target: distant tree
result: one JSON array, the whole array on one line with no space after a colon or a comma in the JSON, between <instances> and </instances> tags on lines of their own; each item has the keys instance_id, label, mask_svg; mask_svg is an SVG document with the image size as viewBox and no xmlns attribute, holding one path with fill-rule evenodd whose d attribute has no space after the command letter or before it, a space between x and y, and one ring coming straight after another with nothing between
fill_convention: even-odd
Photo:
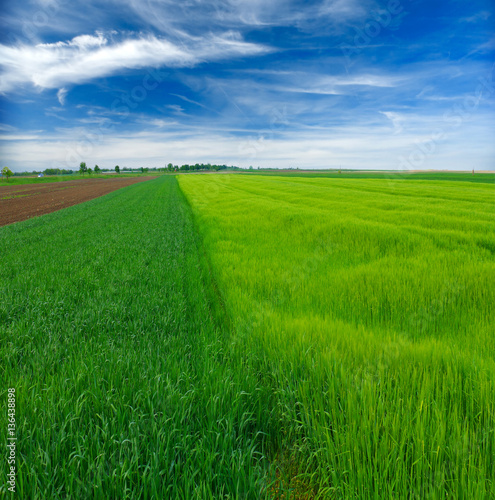
<instances>
[{"instance_id":1,"label":"distant tree","mask_svg":"<svg viewBox=\"0 0 495 500\"><path fill-rule=\"evenodd\" d=\"M173 171L173 164L171 163L170 162L167 166L168 171Z\"/></svg>"},{"instance_id":2,"label":"distant tree","mask_svg":"<svg viewBox=\"0 0 495 500\"><path fill-rule=\"evenodd\" d=\"M51 169L46 169L42 172L46 175L68 175L73 173L73 171L71 170L62 169L54 168L49 168Z\"/></svg>"},{"instance_id":3,"label":"distant tree","mask_svg":"<svg viewBox=\"0 0 495 500\"><path fill-rule=\"evenodd\" d=\"M95 165L94 170L95 174L98 174L101 170L99 166L97 165Z\"/></svg>"},{"instance_id":4,"label":"distant tree","mask_svg":"<svg viewBox=\"0 0 495 500\"><path fill-rule=\"evenodd\" d=\"M120 173L120 168L117 164L117 166L115 166L115 171L116 173Z\"/></svg>"},{"instance_id":5,"label":"distant tree","mask_svg":"<svg viewBox=\"0 0 495 500\"><path fill-rule=\"evenodd\" d=\"M68 170L55 168L49 168L51 169L46 169L42 172L46 175L66 175L71 174L74 172L72 170Z\"/></svg>"},{"instance_id":6,"label":"distant tree","mask_svg":"<svg viewBox=\"0 0 495 500\"><path fill-rule=\"evenodd\" d=\"M92 169L91 168L87 168L87 171L90 176L92 173Z\"/></svg>"},{"instance_id":7,"label":"distant tree","mask_svg":"<svg viewBox=\"0 0 495 500\"><path fill-rule=\"evenodd\" d=\"M79 171L83 176L86 171L87 173L87 167L85 162L81 162L80 165Z\"/></svg>"},{"instance_id":8,"label":"distant tree","mask_svg":"<svg viewBox=\"0 0 495 500\"><path fill-rule=\"evenodd\" d=\"M4 167L2 170L2 175L6 177L8 183L9 177L13 175L13 173L8 167Z\"/></svg>"}]
</instances>

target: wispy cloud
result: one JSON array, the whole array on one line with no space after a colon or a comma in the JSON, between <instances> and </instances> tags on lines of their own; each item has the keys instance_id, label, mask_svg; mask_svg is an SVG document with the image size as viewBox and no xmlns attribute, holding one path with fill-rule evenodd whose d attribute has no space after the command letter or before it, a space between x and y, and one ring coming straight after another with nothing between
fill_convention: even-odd
<instances>
[{"instance_id":1,"label":"wispy cloud","mask_svg":"<svg viewBox=\"0 0 495 500\"><path fill-rule=\"evenodd\" d=\"M64 88L61 88L57 93L57 97L59 101L62 106L65 104L66 96L67 96L68 90Z\"/></svg>"},{"instance_id":2,"label":"wispy cloud","mask_svg":"<svg viewBox=\"0 0 495 500\"><path fill-rule=\"evenodd\" d=\"M383 115L387 117L392 123L393 127L393 132L394 134L398 134L402 132L403 128L403 123L405 119L405 117L395 112L385 111L380 111Z\"/></svg>"},{"instance_id":3,"label":"wispy cloud","mask_svg":"<svg viewBox=\"0 0 495 500\"><path fill-rule=\"evenodd\" d=\"M214 30L223 29L239 29L266 28L280 26L295 26L301 29L326 29L332 25L334 29L348 20L363 19L375 4L374 0L324 0L308 2L303 5L298 0L272 0L268 2L264 0L213 0L206 2L199 0L191 0L183 2L178 2L174 0L148 0L144 2L137 0L125 0L124 4L135 12L143 21L164 33L169 33L174 30L203 31L206 18L210 29Z\"/></svg>"},{"instance_id":4,"label":"wispy cloud","mask_svg":"<svg viewBox=\"0 0 495 500\"><path fill-rule=\"evenodd\" d=\"M207 110L211 111L215 113L219 113L218 111L199 102L191 99L185 96L178 94L171 93L170 95L177 97L185 102L193 104Z\"/></svg>"},{"instance_id":5,"label":"wispy cloud","mask_svg":"<svg viewBox=\"0 0 495 500\"><path fill-rule=\"evenodd\" d=\"M179 116L186 116L185 112L184 114L184 110L180 105L170 104L172 105L167 105L167 108L172 111L173 114Z\"/></svg>"},{"instance_id":6,"label":"wispy cloud","mask_svg":"<svg viewBox=\"0 0 495 500\"><path fill-rule=\"evenodd\" d=\"M491 17L491 13L489 11L483 10L471 16L463 18L461 21L469 23L476 23L480 21L486 21Z\"/></svg>"},{"instance_id":7,"label":"wispy cloud","mask_svg":"<svg viewBox=\"0 0 495 500\"><path fill-rule=\"evenodd\" d=\"M5 4L0 29L0 110L3 122L0 161L15 168L51 166L53 161L75 163L73 151L83 151L80 161L157 166L165 162L217 161L230 164L272 166L397 168L397 159L439 130L445 133L423 168L460 168L464 165L487 166L490 153L495 158L491 137L495 130L495 93L492 68L495 46L491 25L494 11L488 0L459 1L450 11L410 0L383 3L376 0L134 0L21 0ZM145 78L152 74L160 76L159 84L143 91ZM350 56L343 53L342 45L353 48ZM484 80L482 96L476 90Z\"/></svg>"},{"instance_id":8,"label":"wispy cloud","mask_svg":"<svg viewBox=\"0 0 495 500\"><path fill-rule=\"evenodd\" d=\"M96 36L85 35L76 37L69 41L31 46L24 45L17 47L0 46L0 64L4 69L0 82L0 92L6 93L13 90L19 85L31 83L40 88L59 88L72 84L79 84L128 70L152 67L190 67L206 61L213 61L236 57L259 55L271 51L267 46L243 41L239 33L229 32L221 35L207 35L202 38L183 35L183 43L179 46L166 39L153 36L128 38L115 42L106 38L100 33Z\"/></svg>"}]
</instances>

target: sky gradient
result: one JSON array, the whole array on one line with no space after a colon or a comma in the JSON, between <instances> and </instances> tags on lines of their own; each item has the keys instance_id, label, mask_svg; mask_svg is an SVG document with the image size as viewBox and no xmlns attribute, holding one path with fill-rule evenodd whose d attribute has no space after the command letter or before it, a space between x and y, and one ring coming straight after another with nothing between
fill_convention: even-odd
<instances>
[{"instance_id":1,"label":"sky gradient","mask_svg":"<svg viewBox=\"0 0 495 500\"><path fill-rule=\"evenodd\" d=\"M212 163L242 166L319 168L495 170L495 8L490 0L453 1L373 0L266 1L252 0L121 0L117 1L13 0L2 4L0 45L0 164L15 171L54 168L77 168L81 161L104 168L123 167L161 167L167 164Z\"/></svg>"}]
</instances>

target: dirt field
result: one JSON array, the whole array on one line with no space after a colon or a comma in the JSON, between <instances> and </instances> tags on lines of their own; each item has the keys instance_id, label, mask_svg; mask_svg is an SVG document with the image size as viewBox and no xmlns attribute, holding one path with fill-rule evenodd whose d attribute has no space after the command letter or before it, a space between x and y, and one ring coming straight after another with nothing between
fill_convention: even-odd
<instances>
[{"instance_id":1,"label":"dirt field","mask_svg":"<svg viewBox=\"0 0 495 500\"><path fill-rule=\"evenodd\" d=\"M37 216L45 214L99 197L118 189L135 183L149 180L155 177L134 177L118 179L90 179L38 184L32 184L13 186L0 186L0 226L2 226L21 221Z\"/></svg>"}]
</instances>

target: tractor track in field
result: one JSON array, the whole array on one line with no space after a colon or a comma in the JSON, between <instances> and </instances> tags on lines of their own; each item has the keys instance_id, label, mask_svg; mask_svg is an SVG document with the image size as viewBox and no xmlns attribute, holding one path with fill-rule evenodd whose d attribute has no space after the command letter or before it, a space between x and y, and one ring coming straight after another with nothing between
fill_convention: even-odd
<instances>
[{"instance_id":1,"label":"tractor track in field","mask_svg":"<svg viewBox=\"0 0 495 500\"><path fill-rule=\"evenodd\" d=\"M134 177L130 178L110 179L94 179L65 181L49 183L6 186L0 186L0 226L3 226L53 212L65 208L99 197L121 188L140 182L150 180L156 177Z\"/></svg>"}]
</instances>

